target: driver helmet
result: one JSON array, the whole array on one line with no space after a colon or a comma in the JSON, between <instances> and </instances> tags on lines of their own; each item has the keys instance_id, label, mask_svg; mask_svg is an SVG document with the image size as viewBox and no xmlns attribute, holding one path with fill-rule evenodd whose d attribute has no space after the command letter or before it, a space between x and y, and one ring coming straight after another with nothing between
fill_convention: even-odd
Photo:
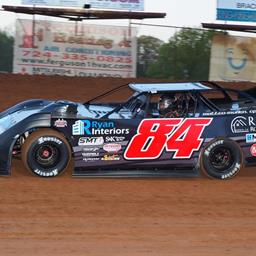
<instances>
[{"instance_id":1,"label":"driver helmet","mask_svg":"<svg viewBox=\"0 0 256 256\"><path fill-rule=\"evenodd\" d=\"M158 103L158 110L161 116L162 114L163 116L170 112L176 105L177 98L176 100L175 94L163 94L160 98L160 99Z\"/></svg>"}]
</instances>

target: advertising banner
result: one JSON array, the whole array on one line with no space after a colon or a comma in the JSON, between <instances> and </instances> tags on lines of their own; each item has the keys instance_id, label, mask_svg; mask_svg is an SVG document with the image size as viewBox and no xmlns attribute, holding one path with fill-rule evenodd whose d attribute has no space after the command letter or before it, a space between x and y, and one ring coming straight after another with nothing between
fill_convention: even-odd
<instances>
[{"instance_id":1,"label":"advertising banner","mask_svg":"<svg viewBox=\"0 0 256 256\"><path fill-rule=\"evenodd\" d=\"M251 22L255 22L256 20L256 0L242 0L244 1L238 0L217 0L217 19L219 20L232 21Z\"/></svg>"},{"instance_id":2,"label":"advertising banner","mask_svg":"<svg viewBox=\"0 0 256 256\"><path fill-rule=\"evenodd\" d=\"M86 2L86 0L22 0L22 4L25 5L36 5L45 6L45 5L49 6L53 6L70 7L83 7Z\"/></svg>"},{"instance_id":3,"label":"advertising banner","mask_svg":"<svg viewBox=\"0 0 256 256\"><path fill-rule=\"evenodd\" d=\"M27 5L55 6L70 7L83 7L85 3L86 4L90 4L91 8L112 9L128 10L135 11L143 11L144 9L144 0L91 0L22 0L22 4Z\"/></svg>"},{"instance_id":4,"label":"advertising banner","mask_svg":"<svg viewBox=\"0 0 256 256\"><path fill-rule=\"evenodd\" d=\"M93 8L110 9L121 9L135 11L144 11L144 0L111 0L113 1L105 0L87 0L87 3L91 4L92 9Z\"/></svg>"},{"instance_id":5,"label":"advertising banner","mask_svg":"<svg viewBox=\"0 0 256 256\"><path fill-rule=\"evenodd\" d=\"M256 38L241 37L237 37L224 35L218 35L214 36L212 45L210 67L210 80L221 81L256 81Z\"/></svg>"},{"instance_id":6,"label":"advertising banner","mask_svg":"<svg viewBox=\"0 0 256 256\"><path fill-rule=\"evenodd\" d=\"M33 27L31 20L17 20L14 54L14 73L27 74L63 75L67 76L102 77L136 77L136 52L137 48L136 33L136 29L118 26L108 26L81 24L62 22L36 21L34 31L34 39L32 35Z\"/></svg>"}]
</instances>

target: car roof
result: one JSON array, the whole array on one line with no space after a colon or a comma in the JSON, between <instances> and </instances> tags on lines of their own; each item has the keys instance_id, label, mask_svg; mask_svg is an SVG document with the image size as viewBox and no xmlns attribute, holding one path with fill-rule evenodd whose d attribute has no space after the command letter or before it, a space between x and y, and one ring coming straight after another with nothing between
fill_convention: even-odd
<instances>
[{"instance_id":1,"label":"car roof","mask_svg":"<svg viewBox=\"0 0 256 256\"><path fill-rule=\"evenodd\" d=\"M135 83L129 84L129 87L135 91L140 92L148 92L152 93L163 92L169 92L182 91L201 90L211 90L212 88L206 86L201 83L195 82L188 82L186 83L144 83L139 84Z\"/></svg>"}]
</instances>

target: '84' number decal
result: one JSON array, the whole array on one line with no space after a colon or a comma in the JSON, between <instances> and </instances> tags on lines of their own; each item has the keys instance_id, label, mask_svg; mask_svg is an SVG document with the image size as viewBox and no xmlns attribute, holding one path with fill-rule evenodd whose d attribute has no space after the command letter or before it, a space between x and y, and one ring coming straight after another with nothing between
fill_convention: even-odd
<instances>
[{"instance_id":1,"label":"'84' number decal","mask_svg":"<svg viewBox=\"0 0 256 256\"><path fill-rule=\"evenodd\" d=\"M156 159L160 157L164 149L168 152L174 152L173 159L187 159L191 157L194 151L198 151L203 141L201 137L204 130L211 122L213 118L189 118L185 119L181 118L173 118L169 119L146 119L141 122L137 130L137 134L133 137L125 151L124 156L127 160L133 160Z\"/></svg>"}]
</instances>

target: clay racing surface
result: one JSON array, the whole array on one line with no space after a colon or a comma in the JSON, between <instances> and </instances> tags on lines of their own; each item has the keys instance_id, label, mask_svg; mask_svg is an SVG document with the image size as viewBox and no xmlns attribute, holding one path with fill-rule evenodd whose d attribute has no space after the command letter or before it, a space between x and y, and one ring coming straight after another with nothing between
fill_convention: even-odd
<instances>
[{"instance_id":1,"label":"clay racing surface","mask_svg":"<svg viewBox=\"0 0 256 256\"><path fill-rule=\"evenodd\" d=\"M153 256L172 255L179 256L190 255L194 256L227 255L256 255L256 169L246 169L233 180L224 182L212 180L207 178L185 179L79 179L71 177L72 163L68 171L60 177L52 179L40 179L29 174L23 167L20 160L13 160L13 175L9 178L0 178L0 198L1 202L0 213L0 255L41 256L49 255L106 256L125 255L141 256L148 255ZM46 98L57 99L86 100L92 92L93 87L102 89L95 80L91 80L92 88L89 90L83 79L28 77L10 76L2 75L0 80L1 110L19 101L30 98ZM117 85L121 82L115 80L111 85ZM73 87L69 86L71 82Z\"/></svg>"}]
</instances>

